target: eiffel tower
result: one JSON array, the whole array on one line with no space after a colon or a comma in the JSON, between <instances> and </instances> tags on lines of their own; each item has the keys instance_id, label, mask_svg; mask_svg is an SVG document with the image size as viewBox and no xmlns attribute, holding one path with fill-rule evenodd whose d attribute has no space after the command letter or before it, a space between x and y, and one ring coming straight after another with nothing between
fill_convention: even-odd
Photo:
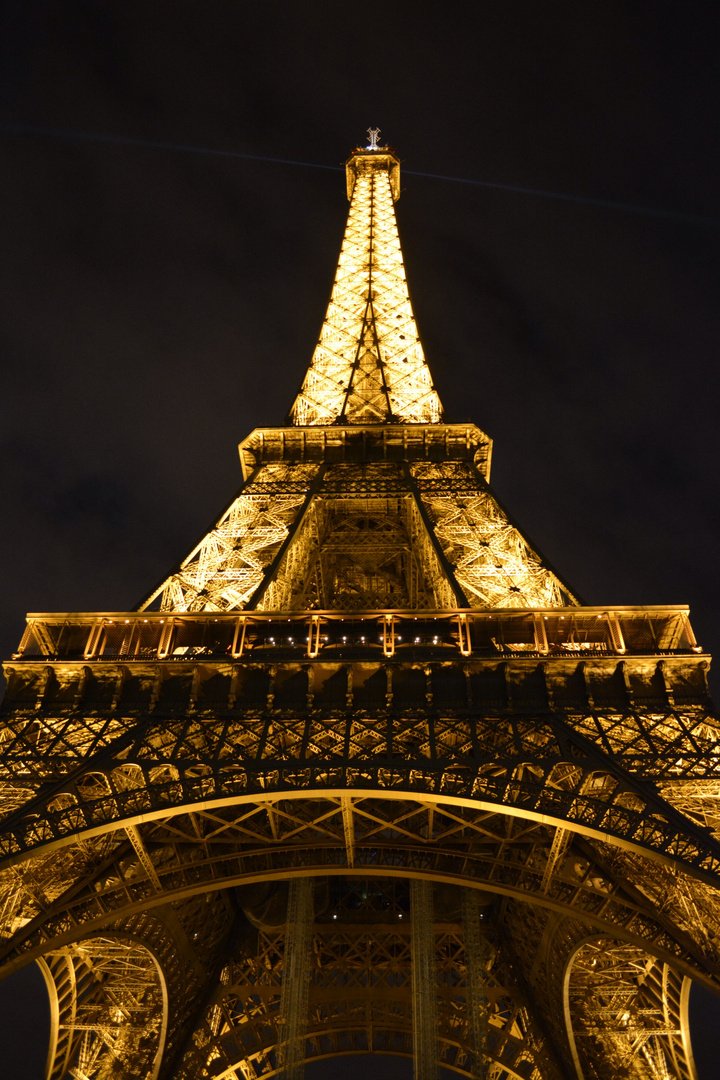
<instances>
[{"instance_id":1,"label":"eiffel tower","mask_svg":"<svg viewBox=\"0 0 720 1080\"><path fill-rule=\"evenodd\" d=\"M687 1026L691 979L720 992L720 730L707 693L708 657L695 642L686 607L585 606L518 528L489 486L491 441L476 425L445 422L413 319L395 218L401 163L374 131L346 163L349 216L329 305L309 368L284 427L254 430L239 446L244 485L189 555L130 613L34 614L10 663L2 717L0 880L2 977L36 961L47 980L52 1020L47 1080L134 1077L223 1080L300 1079L307 1062L340 1055L411 1055L417 1080L430 1080L440 1069L487 1080L691 1080L696 1076Z\"/></svg>"}]
</instances>

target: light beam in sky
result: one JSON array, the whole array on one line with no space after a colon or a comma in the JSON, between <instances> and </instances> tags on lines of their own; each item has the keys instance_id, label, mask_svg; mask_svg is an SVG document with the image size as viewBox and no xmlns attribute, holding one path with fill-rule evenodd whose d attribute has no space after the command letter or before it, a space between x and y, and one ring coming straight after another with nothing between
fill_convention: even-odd
<instances>
[{"instance_id":1,"label":"light beam in sky","mask_svg":"<svg viewBox=\"0 0 720 1080\"><path fill-rule=\"evenodd\" d=\"M20 135L51 138L72 141L82 141L170 151L334 171L341 171L344 167L222 149L175 143L104 133L80 131L15 123L0 124L0 132L10 135ZM710 228L720 228L720 219L668 208L638 204L564 192L541 189L493 181L457 177L404 169L404 175L467 185L510 193L603 208L621 212Z\"/></svg>"}]
</instances>

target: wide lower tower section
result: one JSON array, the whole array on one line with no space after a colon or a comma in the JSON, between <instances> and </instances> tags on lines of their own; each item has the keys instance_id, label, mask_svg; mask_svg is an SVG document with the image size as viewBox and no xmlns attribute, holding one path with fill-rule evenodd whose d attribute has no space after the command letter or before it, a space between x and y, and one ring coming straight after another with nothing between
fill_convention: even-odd
<instances>
[{"instance_id":1,"label":"wide lower tower section","mask_svg":"<svg viewBox=\"0 0 720 1080\"><path fill-rule=\"evenodd\" d=\"M491 441L475 425L446 423L421 346L408 293L395 218L401 164L375 133L347 162L349 217L328 309L308 371L284 427L255 430L239 447L244 485L204 538L131 613L31 614L19 649L10 662L0 735L0 975L36 960L45 974L53 1008L47 1078L300 1079L307 1061L346 1053L412 1055L417 1080L431 1080L441 1066L468 1077L495 1080L691 1080L695 1077L686 1016L691 978L720 993L720 729L707 693L708 658L694 640L686 608L584 606L515 524L489 487Z\"/></svg>"}]
</instances>

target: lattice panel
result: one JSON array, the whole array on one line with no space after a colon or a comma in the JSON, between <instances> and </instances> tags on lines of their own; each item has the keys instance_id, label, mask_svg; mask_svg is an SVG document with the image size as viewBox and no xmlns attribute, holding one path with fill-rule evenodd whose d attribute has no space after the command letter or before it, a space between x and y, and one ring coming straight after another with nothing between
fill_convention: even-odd
<instances>
[{"instance_id":1,"label":"lattice panel","mask_svg":"<svg viewBox=\"0 0 720 1080\"><path fill-rule=\"evenodd\" d=\"M471 467L457 463L432 464L422 463L410 466L436 535L472 607L503 608L544 608L563 607L575 601L567 589L532 549L520 532L509 520L491 493Z\"/></svg>"},{"instance_id":2,"label":"lattice panel","mask_svg":"<svg viewBox=\"0 0 720 1080\"><path fill-rule=\"evenodd\" d=\"M583 945L572 961L567 993L572 1023L573 1039L586 1080L605 1080L609 1075L625 1077L629 1080L693 1080L695 1073L688 1051L687 995L683 995L682 980L665 965L633 946L598 938Z\"/></svg>"},{"instance_id":3,"label":"lattice panel","mask_svg":"<svg viewBox=\"0 0 720 1080\"><path fill-rule=\"evenodd\" d=\"M375 464L366 466L335 466L329 471L319 494L314 496L304 517L258 605L258 610L365 610L376 608L436 609L455 602L455 595L400 467Z\"/></svg>"},{"instance_id":4,"label":"lattice panel","mask_svg":"<svg viewBox=\"0 0 720 1080\"><path fill-rule=\"evenodd\" d=\"M318 466L271 464L263 467L257 477L250 481L213 528L183 562L178 570L169 577L140 606L142 611L159 597L162 610L178 612L226 611L244 608L263 580L265 572L277 554L299 512L308 499L311 483L318 470Z\"/></svg>"}]
</instances>

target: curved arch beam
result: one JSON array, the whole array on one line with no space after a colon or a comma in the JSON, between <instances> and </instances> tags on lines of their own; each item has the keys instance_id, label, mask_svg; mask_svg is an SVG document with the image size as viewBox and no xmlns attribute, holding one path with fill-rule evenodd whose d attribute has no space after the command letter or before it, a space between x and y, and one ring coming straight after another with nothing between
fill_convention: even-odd
<instances>
[{"instance_id":1,"label":"curved arch beam","mask_svg":"<svg viewBox=\"0 0 720 1080\"><path fill-rule=\"evenodd\" d=\"M457 793L459 789L478 785L475 777L471 786L464 777L445 779L437 792L417 770L406 768L388 775L383 784L365 772L356 786L300 785L296 772L287 778L287 788L277 783L277 773L270 774L266 785L256 773L255 784L241 783L238 790L221 796L202 797L203 780L196 780L189 792L178 778L160 783L129 785L122 790L112 790L109 781L107 793L82 807L74 795L66 802L57 794L44 814L22 814L0 839L0 870L17 865L34 855L55 852L78 841L95 839L116 830L189 813L201 813L284 800L337 799L419 800L429 804L453 806L489 814L497 813L559 828L641 854L691 876L714 888L720 887L720 861L715 871L714 853L708 848L703 850L696 837L678 835L667 822L648 821L638 809L592 799L559 789L553 791L546 810L524 800L524 789L532 785L512 780L497 798L488 798L487 790L477 795ZM322 770L322 780L328 780L328 770ZM375 779L377 787L366 782Z\"/></svg>"},{"instance_id":2,"label":"curved arch beam","mask_svg":"<svg viewBox=\"0 0 720 1080\"><path fill-rule=\"evenodd\" d=\"M720 987L720 965L704 958L700 949L679 930L673 931L621 896L601 895L578 884L567 897L530 894L511 879L523 869L510 866L510 883L491 873L481 878L472 876L471 860L464 854L441 852L430 858L424 853L397 847L380 848L378 844L373 855L383 856L366 862L361 857L351 869L336 850L320 848L313 852L280 850L274 866L264 852L232 856L238 867L221 878L209 872L203 880L203 870L213 870L193 860L180 867L169 864L167 887L159 893L149 889L147 881L120 881L110 888L97 890L91 884L71 903L38 917L6 944L2 969L3 977L37 956L100 930L117 919L223 888L269 880L287 880L289 876L347 875L416 878L476 888L526 903L536 904L580 920L601 932L611 933L651 952L716 990ZM577 903L586 891L584 909ZM297 855L305 861L292 866ZM258 859L265 865L257 869Z\"/></svg>"},{"instance_id":3,"label":"curved arch beam","mask_svg":"<svg viewBox=\"0 0 720 1080\"><path fill-rule=\"evenodd\" d=\"M195 807L217 807L242 797L257 798L271 792L277 797L341 791L354 797L369 789L380 795L399 789L445 800L460 800L557 823L592 836L612 839L677 865L711 883L720 876L720 841L658 794L655 786L614 760L557 712L523 716L438 713L419 708L408 715L387 716L344 712L289 714L262 711L242 715L147 716L120 724L120 731L93 753L60 763L68 775L47 781L47 762L17 733L4 751L14 792L18 773L29 776L24 786L43 778L36 792L6 818L0 831L0 860L11 862L26 852L79 834L94 835L110 822L131 822L144 815L165 814ZM57 741L67 723L80 724L80 718L52 720Z\"/></svg>"}]
</instances>

